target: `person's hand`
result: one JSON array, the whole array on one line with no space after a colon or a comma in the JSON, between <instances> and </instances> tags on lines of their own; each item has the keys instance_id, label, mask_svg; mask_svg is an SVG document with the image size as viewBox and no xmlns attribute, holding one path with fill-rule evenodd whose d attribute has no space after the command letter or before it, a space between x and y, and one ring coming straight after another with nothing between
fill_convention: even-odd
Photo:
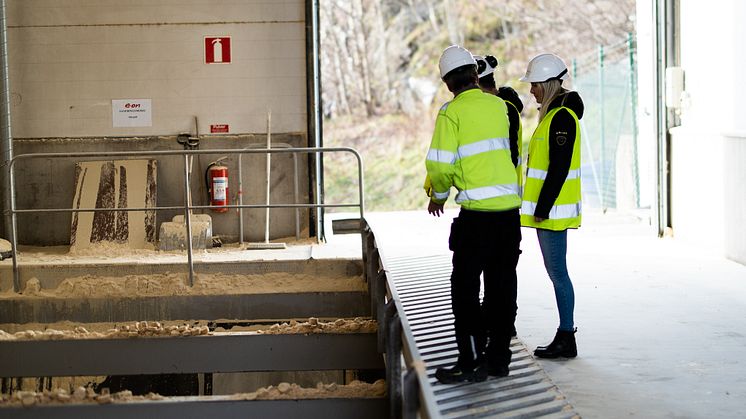
<instances>
[{"instance_id":1,"label":"person's hand","mask_svg":"<svg viewBox=\"0 0 746 419\"><path fill-rule=\"evenodd\" d=\"M445 205L436 203L431 200L429 203L428 207L428 211L431 215L439 217L444 211L444 206Z\"/></svg>"},{"instance_id":2,"label":"person's hand","mask_svg":"<svg viewBox=\"0 0 746 419\"><path fill-rule=\"evenodd\" d=\"M541 217L534 216L534 218L535 222L540 223L546 220L545 218L541 218Z\"/></svg>"}]
</instances>

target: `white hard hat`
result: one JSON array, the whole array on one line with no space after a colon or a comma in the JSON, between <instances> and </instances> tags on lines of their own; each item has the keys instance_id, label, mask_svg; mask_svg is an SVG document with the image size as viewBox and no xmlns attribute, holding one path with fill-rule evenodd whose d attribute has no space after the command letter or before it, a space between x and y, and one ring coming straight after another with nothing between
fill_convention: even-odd
<instances>
[{"instance_id":1,"label":"white hard hat","mask_svg":"<svg viewBox=\"0 0 746 419\"><path fill-rule=\"evenodd\" d=\"M481 79L483 77L493 73L496 69L498 65L498 61L495 57L490 55L484 56L475 55L474 58L477 64L478 77Z\"/></svg>"},{"instance_id":2,"label":"white hard hat","mask_svg":"<svg viewBox=\"0 0 746 419\"><path fill-rule=\"evenodd\" d=\"M470 52L464 48L457 45L452 45L445 49L442 54L439 61L440 76L443 78L451 71L459 67L467 65L476 65L476 61Z\"/></svg>"},{"instance_id":3,"label":"white hard hat","mask_svg":"<svg viewBox=\"0 0 746 419\"><path fill-rule=\"evenodd\" d=\"M562 80L566 80L569 76L567 66L561 58L554 54L546 53L538 55L531 59L528 64L526 72L524 76L520 78L520 81L525 82L538 83L548 81L553 79Z\"/></svg>"}]
</instances>

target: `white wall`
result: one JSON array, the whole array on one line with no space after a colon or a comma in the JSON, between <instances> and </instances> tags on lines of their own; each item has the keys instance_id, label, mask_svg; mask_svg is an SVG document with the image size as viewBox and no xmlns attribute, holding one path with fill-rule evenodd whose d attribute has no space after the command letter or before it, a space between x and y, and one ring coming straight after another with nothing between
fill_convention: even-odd
<instances>
[{"instance_id":1,"label":"white wall","mask_svg":"<svg viewBox=\"0 0 746 419\"><path fill-rule=\"evenodd\" d=\"M721 0L715 8L711 3L681 0L681 64L685 72L685 93L681 114L681 126L672 131L672 222L675 236L701 244L703 248L721 250L728 256L746 263L746 198L746 172L743 163L746 159L745 133L746 129L741 98L746 85L741 70L746 64L743 42L746 34L741 24L746 18L746 8L741 0Z\"/></svg>"},{"instance_id":2,"label":"white wall","mask_svg":"<svg viewBox=\"0 0 746 419\"><path fill-rule=\"evenodd\" d=\"M729 92L729 101L726 106L730 116L726 128L724 149L725 167L725 180L724 184L726 193L725 206L725 248L726 256L741 263L746 265L746 119L742 99L743 93L746 89L746 79L743 74L743 70L746 66L746 49L742 43L746 38L746 27L742 24L746 18L746 2L736 0L730 22L734 30L733 35L734 44L732 44L733 64L728 70L730 84L725 91Z\"/></svg>"},{"instance_id":3,"label":"white wall","mask_svg":"<svg viewBox=\"0 0 746 419\"><path fill-rule=\"evenodd\" d=\"M106 0L8 0L8 28L13 134L15 138L170 135L180 132L194 132L194 116L199 117L200 133L209 133L209 124L229 124L231 133L266 132L266 111L272 108L273 132L306 132L305 4L304 0L130 0L126 1ZM152 99L152 127L114 128L112 122L111 99ZM227 35L232 37L232 64L204 64L204 36Z\"/></svg>"}]
</instances>

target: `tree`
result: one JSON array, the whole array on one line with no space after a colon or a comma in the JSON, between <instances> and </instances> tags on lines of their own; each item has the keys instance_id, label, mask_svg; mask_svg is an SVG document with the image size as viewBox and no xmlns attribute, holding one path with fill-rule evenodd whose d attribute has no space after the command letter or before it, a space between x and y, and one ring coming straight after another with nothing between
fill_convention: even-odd
<instances>
[{"instance_id":1,"label":"tree","mask_svg":"<svg viewBox=\"0 0 746 419\"><path fill-rule=\"evenodd\" d=\"M350 114L371 115L401 111L412 105L412 96L422 97L422 84L412 80L429 80L432 85L438 86L437 60L444 47L454 43L462 44L476 53L490 53L500 59L502 80L515 80L521 75L528 60L536 53L550 51L569 59L595 50L597 45L617 42L633 30L635 0L590 0L583 2L564 0L478 0L468 2L452 0L326 0L321 3L321 56L324 111L327 117Z\"/></svg>"}]
</instances>

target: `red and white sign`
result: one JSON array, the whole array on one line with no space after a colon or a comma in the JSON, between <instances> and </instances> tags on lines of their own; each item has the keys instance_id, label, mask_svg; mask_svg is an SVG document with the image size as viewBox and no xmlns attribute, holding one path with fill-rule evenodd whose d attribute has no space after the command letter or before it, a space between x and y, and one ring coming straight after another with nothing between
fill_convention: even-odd
<instances>
[{"instance_id":1,"label":"red and white sign","mask_svg":"<svg viewBox=\"0 0 746 419\"><path fill-rule=\"evenodd\" d=\"M229 125L227 124L211 124L210 127L210 132L213 133L228 133L229 131Z\"/></svg>"},{"instance_id":2,"label":"red and white sign","mask_svg":"<svg viewBox=\"0 0 746 419\"><path fill-rule=\"evenodd\" d=\"M205 53L205 63L210 64L231 63L231 38L228 36L213 36L211 37L205 37L204 45Z\"/></svg>"}]
</instances>

